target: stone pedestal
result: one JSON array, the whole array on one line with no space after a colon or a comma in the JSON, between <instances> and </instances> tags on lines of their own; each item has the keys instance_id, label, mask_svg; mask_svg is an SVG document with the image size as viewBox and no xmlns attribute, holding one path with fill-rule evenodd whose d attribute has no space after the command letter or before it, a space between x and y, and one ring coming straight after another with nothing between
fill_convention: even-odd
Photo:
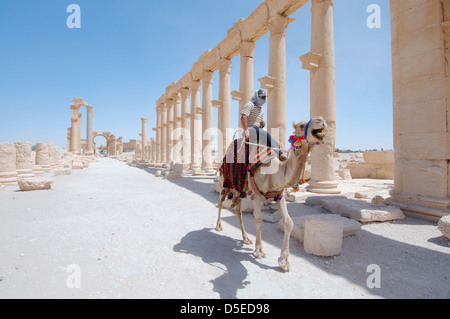
<instances>
[{"instance_id":1,"label":"stone pedestal","mask_svg":"<svg viewBox=\"0 0 450 319\"><path fill-rule=\"evenodd\" d=\"M339 221L331 221L320 218L320 216L310 215L305 220L304 248L307 253L318 256L328 257L337 255L341 252L343 239L343 223Z\"/></svg>"},{"instance_id":2,"label":"stone pedestal","mask_svg":"<svg viewBox=\"0 0 450 319\"><path fill-rule=\"evenodd\" d=\"M14 144L8 143L0 143L0 184L7 185L17 185L18 174L16 170L16 149Z\"/></svg>"},{"instance_id":3,"label":"stone pedestal","mask_svg":"<svg viewBox=\"0 0 450 319\"><path fill-rule=\"evenodd\" d=\"M35 175L33 174L31 160L31 156L32 148L31 143L27 142L18 142L14 143L16 150L16 169L18 174L20 178L25 178L34 177Z\"/></svg>"}]
</instances>

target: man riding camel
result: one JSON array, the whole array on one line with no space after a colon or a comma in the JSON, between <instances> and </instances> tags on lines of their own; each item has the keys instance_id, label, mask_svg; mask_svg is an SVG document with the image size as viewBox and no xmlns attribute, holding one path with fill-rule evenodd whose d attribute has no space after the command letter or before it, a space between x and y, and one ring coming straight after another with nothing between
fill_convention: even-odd
<instances>
[{"instance_id":1,"label":"man riding camel","mask_svg":"<svg viewBox=\"0 0 450 319\"><path fill-rule=\"evenodd\" d=\"M269 133L263 129L266 124L264 121L264 111L262 107L265 104L267 96L265 90L259 89L248 103L245 104L241 112L241 124L244 131L245 137L250 143L257 144L262 144L273 148L278 154L280 161L285 161L286 157L279 148L280 148L279 143L269 135Z\"/></svg>"}]
</instances>

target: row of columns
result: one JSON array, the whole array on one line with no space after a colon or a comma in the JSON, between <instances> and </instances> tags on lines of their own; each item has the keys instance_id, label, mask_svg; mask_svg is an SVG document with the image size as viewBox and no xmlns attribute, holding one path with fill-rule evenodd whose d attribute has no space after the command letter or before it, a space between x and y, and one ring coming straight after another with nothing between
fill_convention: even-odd
<instances>
[{"instance_id":1,"label":"row of columns","mask_svg":"<svg viewBox=\"0 0 450 319\"><path fill-rule=\"evenodd\" d=\"M190 169L212 172L214 168L212 156L213 128L213 106L218 108L218 125L219 133L218 150L223 156L231 140L232 135L229 131L231 127L231 97L239 102L239 113L254 94L254 86L253 59L256 46L255 42L242 38L239 46L240 60L240 74L239 91L230 92L230 73L232 56L220 55L217 65L219 72L219 100L212 100L212 80L215 69L205 68L200 61L193 65L193 69L178 82L174 82L158 100L156 109L157 113L155 159L156 163L169 163L173 161L180 161L190 165ZM334 151L335 129L334 55L333 16L333 4L331 0L312 0L311 52L302 56L303 68L311 72L311 117L322 115L329 124L328 139L313 152L312 163L312 180L310 184L310 191L325 193L338 193L338 184L335 180L332 158ZM272 136L279 141L281 148L285 147L286 130L286 28L295 18L276 14L268 20L269 43L269 59L268 76L258 79L262 88L268 89L267 118L267 129ZM188 119L190 119L190 139L184 134L181 141L178 135L180 127L188 131ZM182 145L182 153L174 150L174 143ZM191 98L190 112L188 114L189 102L189 94ZM190 157L186 154L190 149ZM200 97L200 86L202 90Z\"/></svg>"}]
</instances>

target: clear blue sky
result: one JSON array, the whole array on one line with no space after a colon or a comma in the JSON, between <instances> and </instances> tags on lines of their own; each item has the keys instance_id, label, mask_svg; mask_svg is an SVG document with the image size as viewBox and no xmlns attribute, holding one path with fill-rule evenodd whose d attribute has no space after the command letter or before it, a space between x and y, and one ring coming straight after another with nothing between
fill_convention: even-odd
<instances>
[{"instance_id":1,"label":"clear blue sky","mask_svg":"<svg viewBox=\"0 0 450 319\"><path fill-rule=\"evenodd\" d=\"M217 45L226 35L226 31L241 17L245 18L260 4L261 0L192 0L188 1L118 0L1 0L0 8L0 142L29 141L33 143L51 141L65 148L67 128L71 126L70 100L76 95L94 106L94 131L109 131L125 141L139 138L142 117L147 117L150 137L155 135L150 129L156 125L155 102L170 83L181 78L204 51ZM343 149L393 149L392 90L389 0L335 0L334 12L336 68L336 103L337 125L336 147ZM292 16L298 19L289 25L287 32L287 124L309 118L309 72L301 68L300 56L310 51L310 2ZM257 79L268 74L268 34L257 41L254 63L256 89L259 84ZM81 29L69 29L66 24L68 4L77 3L81 8ZM369 15L365 9L372 3L381 6L381 29L369 29L365 23ZM231 90L239 89L239 55L233 60ZM237 101L232 101L232 124L237 127ZM86 134L86 109L80 108L82 114L82 139ZM218 97L218 71L213 84L213 99ZM95 139L98 145L106 143L102 137ZM213 115L216 123L217 109Z\"/></svg>"}]
</instances>

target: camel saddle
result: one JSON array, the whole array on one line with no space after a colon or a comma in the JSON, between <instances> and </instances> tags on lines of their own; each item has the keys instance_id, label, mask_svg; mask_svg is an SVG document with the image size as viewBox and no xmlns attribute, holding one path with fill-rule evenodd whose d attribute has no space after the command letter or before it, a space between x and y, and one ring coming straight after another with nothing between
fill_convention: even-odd
<instances>
[{"instance_id":1,"label":"camel saddle","mask_svg":"<svg viewBox=\"0 0 450 319\"><path fill-rule=\"evenodd\" d=\"M257 188L253 180L253 174L256 168L263 164L267 163L272 159L277 156L277 153L269 147L262 145L251 145L251 146L242 139L238 139L233 141L230 145L223 160L223 164L219 170L220 174L224 177L223 188L228 194L234 191L244 197L246 186L248 182L247 179L248 173L250 173L250 181L252 184L252 188L259 194L268 198L280 195L280 193L261 194Z\"/></svg>"}]
</instances>

